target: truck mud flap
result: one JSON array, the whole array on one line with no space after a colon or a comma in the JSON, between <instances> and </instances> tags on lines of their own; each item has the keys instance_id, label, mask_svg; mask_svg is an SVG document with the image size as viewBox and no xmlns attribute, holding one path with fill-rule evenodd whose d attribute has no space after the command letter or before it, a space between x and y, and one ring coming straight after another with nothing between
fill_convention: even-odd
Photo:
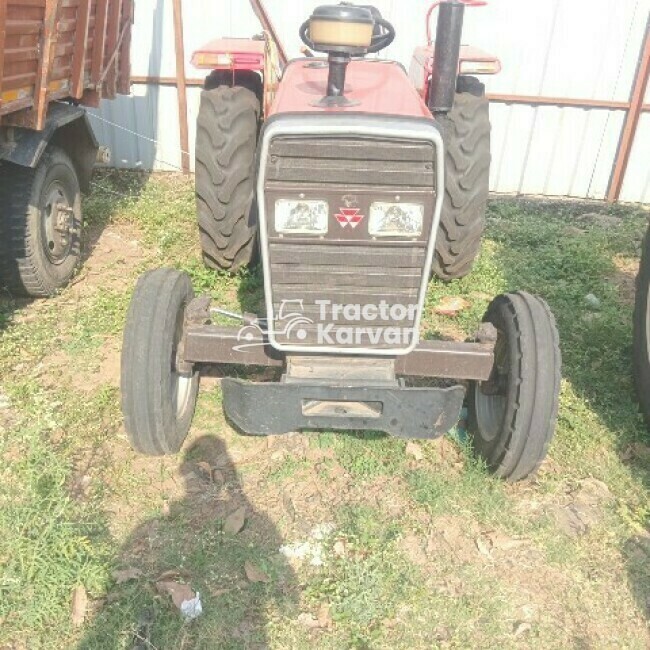
<instances>
[{"instance_id":1,"label":"truck mud flap","mask_svg":"<svg viewBox=\"0 0 650 650\"><path fill-rule=\"evenodd\" d=\"M227 377L222 382L224 410L231 422L241 431L250 435L274 435L304 430L366 430L383 432L399 438L431 439L444 435L458 422L466 391L461 385L447 388L409 388L397 386L358 386L348 387L301 383L253 383Z\"/></svg>"}]
</instances>

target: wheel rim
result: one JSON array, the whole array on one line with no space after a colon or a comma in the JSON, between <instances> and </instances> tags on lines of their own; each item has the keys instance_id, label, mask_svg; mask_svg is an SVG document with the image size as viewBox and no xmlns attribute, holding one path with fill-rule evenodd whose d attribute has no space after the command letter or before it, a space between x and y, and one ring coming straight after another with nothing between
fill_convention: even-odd
<instances>
[{"instance_id":1,"label":"wheel rim","mask_svg":"<svg viewBox=\"0 0 650 650\"><path fill-rule=\"evenodd\" d=\"M61 264L68 258L72 250L74 235L74 209L70 204L63 185L55 180L48 188L45 194L45 199L41 211L41 224L43 236L43 247L48 260L53 264Z\"/></svg>"},{"instance_id":2,"label":"wheel rim","mask_svg":"<svg viewBox=\"0 0 650 650\"><path fill-rule=\"evenodd\" d=\"M495 348L495 365L493 373L489 381L479 383L474 393L475 410L478 428L481 436L486 442L493 442L502 432L507 408L508 394L508 352L504 337L500 331Z\"/></svg>"},{"instance_id":3,"label":"wheel rim","mask_svg":"<svg viewBox=\"0 0 650 650\"><path fill-rule=\"evenodd\" d=\"M170 398L177 420L181 420L186 414L192 403L193 390L195 379L193 375L189 376L179 373L178 368L178 357L179 345L183 334L184 314L184 308L181 308L177 316L171 360L172 364L170 388Z\"/></svg>"}]
</instances>

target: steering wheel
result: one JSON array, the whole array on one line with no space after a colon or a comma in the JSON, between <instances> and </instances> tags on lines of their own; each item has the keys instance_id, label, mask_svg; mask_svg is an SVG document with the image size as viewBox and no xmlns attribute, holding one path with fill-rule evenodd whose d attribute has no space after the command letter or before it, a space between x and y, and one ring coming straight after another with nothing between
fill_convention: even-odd
<instances>
[{"instance_id":1,"label":"steering wheel","mask_svg":"<svg viewBox=\"0 0 650 650\"><path fill-rule=\"evenodd\" d=\"M393 25L388 21L382 18L375 18L375 31L380 32L373 35L370 47L363 53L371 54L376 53L386 48L393 43L396 36L396 31ZM301 39L306 46L312 50L319 51L327 51L324 46L317 46L311 39L309 35L310 20L307 20L300 28L299 32Z\"/></svg>"}]
</instances>

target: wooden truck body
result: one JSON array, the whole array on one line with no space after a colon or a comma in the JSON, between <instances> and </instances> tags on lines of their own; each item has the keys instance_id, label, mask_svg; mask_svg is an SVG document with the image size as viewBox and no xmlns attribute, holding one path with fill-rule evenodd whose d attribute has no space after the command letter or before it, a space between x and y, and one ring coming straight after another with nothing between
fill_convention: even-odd
<instances>
[{"instance_id":1,"label":"wooden truck body","mask_svg":"<svg viewBox=\"0 0 650 650\"><path fill-rule=\"evenodd\" d=\"M99 148L83 106L97 107L102 98L112 99L118 94L128 94L130 86L130 52L133 0L0 0L0 256L0 287L13 295L43 296L52 294L66 283L74 272L80 258L82 218L78 191L87 191Z\"/></svg>"}]
</instances>

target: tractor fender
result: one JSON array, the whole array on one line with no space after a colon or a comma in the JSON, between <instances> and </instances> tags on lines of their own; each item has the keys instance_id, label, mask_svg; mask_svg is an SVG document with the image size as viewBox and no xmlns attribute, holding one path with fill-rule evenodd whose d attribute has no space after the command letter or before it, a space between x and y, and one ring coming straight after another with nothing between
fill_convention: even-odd
<instances>
[{"instance_id":1,"label":"tractor fender","mask_svg":"<svg viewBox=\"0 0 650 650\"><path fill-rule=\"evenodd\" d=\"M89 188L93 167L96 161L99 149L99 145L84 109L77 106L52 102L49 108L45 126L41 131L20 127L3 127L0 132L0 159L26 168L36 168L49 144L53 144L63 149L70 157L75 167L81 190L87 192Z\"/></svg>"}]
</instances>

